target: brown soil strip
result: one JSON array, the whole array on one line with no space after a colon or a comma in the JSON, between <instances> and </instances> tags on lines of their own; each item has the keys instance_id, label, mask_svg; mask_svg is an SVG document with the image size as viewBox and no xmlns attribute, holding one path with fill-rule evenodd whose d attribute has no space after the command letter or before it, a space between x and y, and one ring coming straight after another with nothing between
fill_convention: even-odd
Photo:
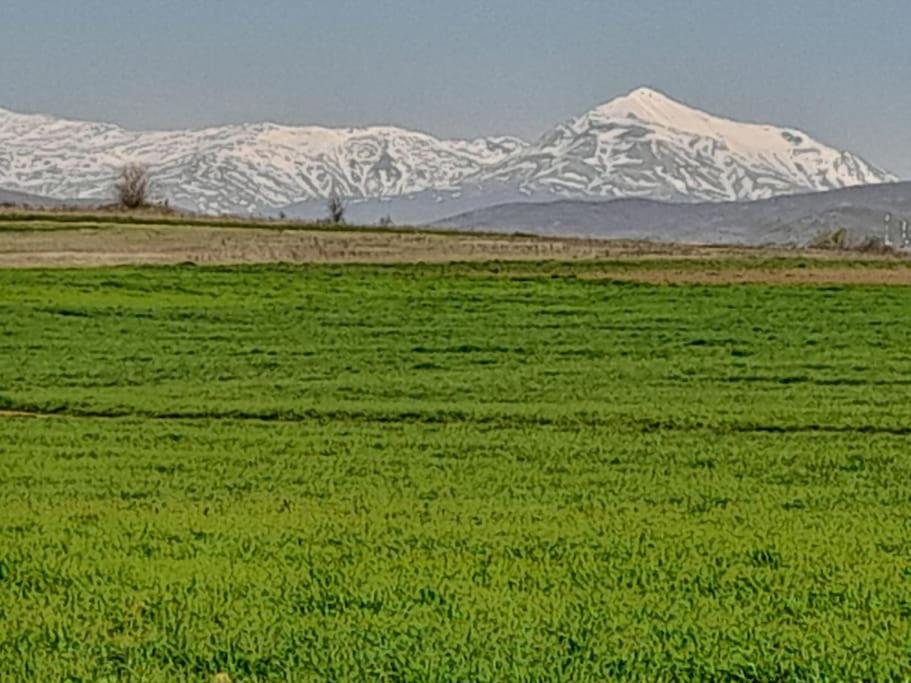
<instances>
[{"instance_id":1,"label":"brown soil strip","mask_svg":"<svg viewBox=\"0 0 911 683\"><path fill-rule=\"evenodd\" d=\"M718 247L508 235L387 231L281 229L192 226L111 225L58 230L32 229L0 230L0 268L37 267L45 268L183 264L218 265L282 263L344 264L349 263L434 263L468 261L564 261L590 260L686 259L705 263L686 269L675 266L639 268L634 265L577 275L584 278L662 284L764 284L911 285L911 262L896 256L774 248ZM793 258L793 266L766 268L748 261ZM855 268L828 263L839 258L866 262ZM709 260L728 261L726 267L713 267Z\"/></svg>"},{"instance_id":2,"label":"brown soil strip","mask_svg":"<svg viewBox=\"0 0 911 683\"><path fill-rule=\"evenodd\" d=\"M838 252L812 252L781 248L711 247L602 240L414 232L291 230L251 228L156 226L109 226L60 230L0 230L0 267L82 267L193 263L199 264L288 263L387 263L420 262L558 260L563 261L624 258L628 257L718 259L737 257L764 258L785 256L820 259L844 258L845 254ZM851 258L865 258L854 253Z\"/></svg>"},{"instance_id":3,"label":"brown soil strip","mask_svg":"<svg viewBox=\"0 0 911 683\"><path fill-rule=\"evenodd\" d=\"M567 259L607 257L617 250L605 244L526 238L500 238L399 233L306 231L242 230L219 228L117 228L92 230L0 232L0 267L87 267L96 266L195 263L199 264L284 263L376 263L466 261L470 260Z\"/></svg>"},{"instance_id":4,"label":"brown soil strip","mask_svg":"<svg viewBox=\"0 0 911 683\"><path fill-rule=\"evenodd\" d=\"M639 282L649 284L690 284L713 285L748 284L789 285L880 285L903 286L911 285L911 269L904 268L894 269L872 267L866 268L815 268L811 266L805 268L705 270L670 270L659 269L588 273L581 276L587 279Z\"/></svg>"}]
</instances>

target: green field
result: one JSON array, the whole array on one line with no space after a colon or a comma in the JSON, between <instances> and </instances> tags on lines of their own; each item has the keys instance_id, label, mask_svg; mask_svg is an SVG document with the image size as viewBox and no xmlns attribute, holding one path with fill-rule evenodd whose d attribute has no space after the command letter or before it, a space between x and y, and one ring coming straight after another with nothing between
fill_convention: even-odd
<instances>
[{"instance_id":1,"label":"green field","mask_svg":"<svg viewBox=\"0 0 911 683\"><path fill-rule=\"evenodd\" d=\"M235 681L910 680L911 665L911 292L902 286L657 286L575 277L586 265L163 268L0 272L0 623L0 682L209 681L220 671Z\"/></svg>"}]
</instances>

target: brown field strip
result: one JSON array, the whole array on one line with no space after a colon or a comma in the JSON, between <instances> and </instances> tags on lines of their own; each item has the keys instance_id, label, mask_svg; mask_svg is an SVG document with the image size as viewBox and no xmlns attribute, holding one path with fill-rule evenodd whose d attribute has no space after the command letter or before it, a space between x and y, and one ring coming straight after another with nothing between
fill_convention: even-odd
<instances>
[{"instance_id":1,"label":"brown field strip","mask_svg":"<svg viewBox=\"0 0 911 683\"><path fill-rule=\"evenodd\" d=\"M201 264L282 263L389 263L500 260L569 260L606 258L643 252L643 246L594 240L547 239L534 237L436 234L424 232L405 232L245 229L201 227L105 227L92 229L0 231L0 267L90 267L97 266L192 263ZM674 254L678 250L657 248L652 251Z\"/></svg>"},{"instance_id":2,"label":"brown field strip","mask_svg":"<svg viewBox=\"0 0 911 683\"><path fill-rule=\"evenodd\" d=\"M25 224L0 230L0 268L54 268L184 264L219 265L282 263L299 264L371 264L503 261L627 261L623 266L578 272L577 277L659 284L845 284L911 285L911 260L899 256L788 248L722 247L587 239L397 230L292 229L256 227L153 225L82 225L54 229L32 228ZM771 258L785 261L767 269L761 261ZM681 268L680 259L695 261L699 266ZM635 261L647 259L653 263L639 269ZM667 259L667 268L653 262Z\"/></svg>"},{"instance_id":3,"label":"brown field strip","mask_svg":"<svg viewBox=\"0 0 911 683\"><path fill-rule=\"evenodd\" d=\"M648 284L684 284L707 285L747 284L790 285L881 285L904 286L911 285L911 269L889 269L872 266L860 268L822 268L809 266L800 268L699 270L661 269L592 272L579 276L584 279L638 282Z\"/></svg>"}]
</instances>

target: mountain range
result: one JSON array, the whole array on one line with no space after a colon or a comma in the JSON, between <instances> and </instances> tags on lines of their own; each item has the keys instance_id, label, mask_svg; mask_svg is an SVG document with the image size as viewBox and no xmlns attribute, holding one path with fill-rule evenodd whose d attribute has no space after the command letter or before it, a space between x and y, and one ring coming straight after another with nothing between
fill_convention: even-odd
<instances>
[{"instance_id":1,"label":"mountain range","mask_svg":"<svg viewBox=\"0 0 911 683\"><path fill-rule=\"evenodd\" d=\"M275 214L308 217L324 214L326 198L334 194L347 198L353 220L367 220L388 214L397 222L422 223L504 202L537 202L549 200L639 198L677 202L741 201L895 181L895 176L851 153L833 148L796 129L731 121L689 107L651 89L640 88L550 129L534 143L506 136L454 141L390 126L342 129L257 123L168 132L134 132L112 124L84 122L0 110L0 189L60 201L107 201L120 168L131 162L149 167L156 196L184 209L208 213Z\"/></svg>"}]
</instances>

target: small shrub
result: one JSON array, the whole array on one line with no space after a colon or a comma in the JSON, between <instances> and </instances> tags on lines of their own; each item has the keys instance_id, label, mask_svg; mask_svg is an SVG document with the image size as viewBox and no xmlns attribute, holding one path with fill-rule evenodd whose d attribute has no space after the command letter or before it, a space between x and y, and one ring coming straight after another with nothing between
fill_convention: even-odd
<instances>
[{"instance_id":1,"label":"small shrub","mask_svg":"<svg viewBox=\"0 0 911 683\"><path fill-rule=\"evenodd\" d=\"M886 255L898 253L895 248L885 243L882 238L872 236L859 241L852 242L846 228L840 228L835 230L823 231L809 244L810 248L816 249L850 251L867 254Z\"/></svg>"},{"instance_id":2,"label":"small shrub","mask_svg":"<svg viewBox=\"0 0 911 683\"><path fill-rule=\"evenodd\" d=\"M885 244L882 239L874 237L869 237L853 246L853 250L863 253L884 255L889 254L893 254L897 252L895 247Z\"/></svg>"},{"instance_id":3,"label":"small shrub","mask_svg":"<svg viewBox=\"0 0 911 683\"><path fill-rule=\"evenodd\" d=\"M327 204L328 215L328 219L331 224L340 225L344 223L345 207L344 201L337 194L333 193L330 197Z\"/></svg>"},{"instance_id":4,"label":"small shrub","mask_svg":"<svg viewBox=\"0 0 911 683\"><path fill-rule=\"evenodd\" d=\"M823 231L816 236L811 242L809 246L815 249L831 249L840 250L849 248L847 230L843 228L838 229Z\"/></svg>"},{"instance_id":5,"label":"small shrub","mask_svg":"<svg viewBox=\"0 0 911 683\"><path fill-rule=\"evenodd\" d=\"M147 168L139 164L129 164L122 169L120 180L115 186L119 207L132 210L147 206L149 190L149 177Z\"/></svg>"}]
</instances>

